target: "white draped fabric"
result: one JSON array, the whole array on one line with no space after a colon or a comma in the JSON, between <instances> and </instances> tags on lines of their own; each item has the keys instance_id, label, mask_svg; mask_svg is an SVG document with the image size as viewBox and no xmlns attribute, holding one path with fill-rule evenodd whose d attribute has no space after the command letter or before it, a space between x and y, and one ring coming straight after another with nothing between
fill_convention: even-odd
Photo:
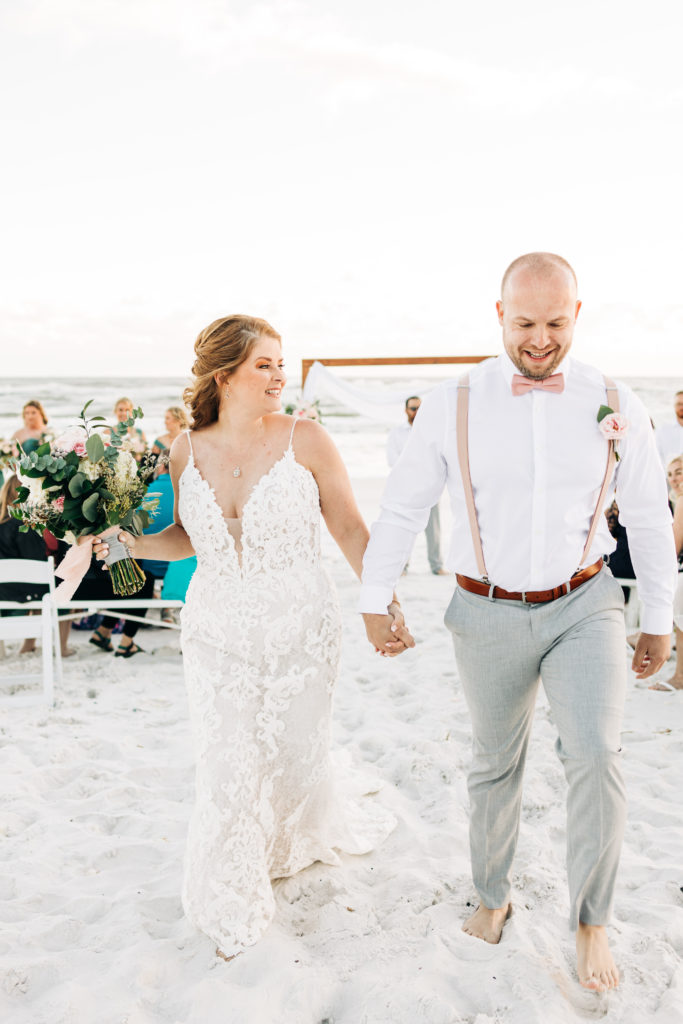
<instances>
[{"instance_id":1,"label":"white draped fabric","mask_svg":"<svg viewBox=\"0 0 683 1024\"><path fill-rule=\"evenodd\" d=\"M389 390L385 388L374 392L364 388L359 388L348 382L335 376L330 370L317 360L310 368L303 390L303 400L309 403L324 397L331 398L349 407L359 414L373 420L389 423L395 423L401 420L404 415L406 399L415 394L415 385L407 382L404 387ZM421 398L430 391L423 388L419 389Z\"/></svg>"}]
</instances>

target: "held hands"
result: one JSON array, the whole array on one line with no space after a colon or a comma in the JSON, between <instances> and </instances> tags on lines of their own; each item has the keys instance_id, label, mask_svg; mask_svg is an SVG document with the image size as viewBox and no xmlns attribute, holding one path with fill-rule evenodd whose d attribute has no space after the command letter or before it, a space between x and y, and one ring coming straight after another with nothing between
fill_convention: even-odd
<instances>
[{"instance_id":1,"label":"held hands","mask_svg":"<svg viewBox=\"0 0 683 1024\"><path fill-rule=\"evenodd\" d=\"M645 679L655 674L667 662L670 655L671 645L670 635L659 635L640 633L632 661L632 668L638 679Z\"/></svg>"},{"instance_id":2,"label":"held hands","mask_svg":"<svg viewBox=\"0 0 683 1024\"><path fill-rule=\"evenodd\" d=\"M385 657L393 657L404 652L407 648L415 646L415 641L405 625L405 621L398 602L393 602L389 605L387 614L362 613L369 642L374 646L376 652Z\"/></svg>"}]
</instances>

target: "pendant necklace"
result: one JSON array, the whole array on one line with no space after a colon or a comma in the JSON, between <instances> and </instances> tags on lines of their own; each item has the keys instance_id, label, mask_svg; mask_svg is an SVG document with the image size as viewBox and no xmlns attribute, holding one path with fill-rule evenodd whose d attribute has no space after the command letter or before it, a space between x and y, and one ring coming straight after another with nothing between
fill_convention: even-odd
<instances>
[{"instance_id":1,"label":"pendant necklace","mask_svg":"<svg viewBox=\"0 0 683 1024\"><path fill-rule=\"evenodd\" d=\"M232 474L234 478L239 478L242 474L242 470L240 466L236 465L233 470Z\"/></svg>"}]
</instances>

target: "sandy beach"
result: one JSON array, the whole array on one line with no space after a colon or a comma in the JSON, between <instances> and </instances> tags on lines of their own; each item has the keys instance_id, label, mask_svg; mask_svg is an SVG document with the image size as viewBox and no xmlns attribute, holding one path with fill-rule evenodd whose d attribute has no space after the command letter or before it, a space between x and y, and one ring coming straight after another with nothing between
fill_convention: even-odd
<instances>
[{"instance_id":1,"label":"sandy beach","mask_svg":"<svg viewBox=\"0 0 683 1024\"><path fill-rule=\"evenodd\" d=\"M421 536L399 590L418 648L391 662L372 654L355 609L358 585L327 537L324 548L344 609L346 632L336 700L335 741L341 758L359 763L384 784L375 798L396 815L399 825L381 848L363 857L344 857L342 869L316 865L276 885L279 914L263 941L230 964L216 958L213 944L184 920L179 896L185 834L193 797L193 760L177 633L152 627L138 634L146 653L126 662L89 647L86 633L72 633L77 654L65 663L65 677L54 708L5 709L1 719L0 1018L4 1024L529 1024L562 1024L605 1016L610 1022L680 1024L683 1015L683 697L653 692L630 676L623 741L630 812L610 937L623 978L618 992L598 996L581 990L576 979L573 937L568 930L565 867L565 781L553 748L555 732L541 693L527 767L521 834L514 874L514 913L497 948L464 935L459 928L475 898L469 872L466 777L470 740L468 716L442 618L453 587L451 578L430 575ZM376 481L363 480L358 491L365 516L372 520L379 491Z\"/></svg>"}]
</instances>

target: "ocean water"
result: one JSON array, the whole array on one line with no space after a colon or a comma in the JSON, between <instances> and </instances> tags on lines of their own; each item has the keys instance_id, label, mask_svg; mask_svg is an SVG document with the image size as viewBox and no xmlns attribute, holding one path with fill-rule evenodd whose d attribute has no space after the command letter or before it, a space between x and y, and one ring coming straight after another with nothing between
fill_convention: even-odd
<instances>
[{"instance_id":1,"label":"ocean water","mask_svg":"<svg viewBox=\"0 0 683 1024\"><path fill-rule=\"evenodd\" d=\"M86 402L94 399L88 411L92 415L104 415L113 423L113 408L117 399L124 396L143 408L144 418L141 424L150 442L163 431L164 410L170 406L182 404L182 391L187 382L180 378L90 377L66 379L62 378L19 377L0 380L0 438L8 437L22 424L21 409L26 400L37 399L42 402L52 427L58 431L73 422ZM373 421L340 404L322 399L321 406L325 425L335 440L351 476L357 478L373 478L386 476L385 441L392 424ZM383 388L394 389L405 388L407 383L416 394L424 395L439 382L454 375L452 366L430 368L428 373L421 367L417 377L414 367L391 368L391 375L386 374L386 368L373 367L343 374L345 379L372 394ZM673 419L673 396L682 386L681 379L672 377L623 377L623 381L631 386L644 403L656 426ZM297 399L300 394L299 381L295 379L286 385L283 404Z\"/></svg>"}]
</instances>

